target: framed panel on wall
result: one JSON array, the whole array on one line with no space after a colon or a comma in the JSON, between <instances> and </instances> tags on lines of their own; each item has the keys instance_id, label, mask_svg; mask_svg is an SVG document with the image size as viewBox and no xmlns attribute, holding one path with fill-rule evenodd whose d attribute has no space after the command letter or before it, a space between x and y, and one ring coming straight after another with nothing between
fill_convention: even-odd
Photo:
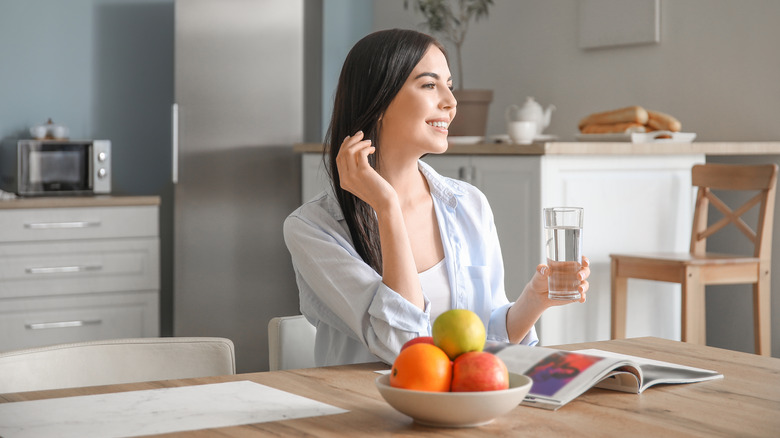
<instances>
[{"instance_id":1,"label":"framed panel on wall","mask_svg":"<svg viewBox=\"0 0 780 438\"><path fill-rule=\"evenodd\" d=\"M644 44L660 43L660 0L581 0L578 4L579 47L585 49Z\"/></svg>"}]
</instances>

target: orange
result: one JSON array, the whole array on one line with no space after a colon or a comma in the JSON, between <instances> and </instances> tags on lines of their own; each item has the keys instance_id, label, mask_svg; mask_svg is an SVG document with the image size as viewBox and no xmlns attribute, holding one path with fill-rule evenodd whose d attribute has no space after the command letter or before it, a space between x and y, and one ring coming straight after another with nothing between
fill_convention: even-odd
<instances>
[{"instance_id":1,"label":"orange","mask_svg":"<svg viewBox=\"0 0 780 438\"><path fill-rule=\"evenodd\" d=\"M472 351L482 351L486 340L486 331L483 323L477 314L472 311L465 309L451 309L438 316L434 322L432 328L432 333L434 344L442 349L452 361L461 354Z\"/></svg>"},{"instance_id":2,"label":"orange","mask_svg":"<svg viewBox=\"0 0 780 438\"><path fill-rule=\"evenodd\" d=\"M448 356L439 348L434 345L426 343L416 343L402 350L394 361L390 375L390 385L394 387L421 391L446 392L450 390L452 378L452 365Z\"/></svg>"}]
</instances>

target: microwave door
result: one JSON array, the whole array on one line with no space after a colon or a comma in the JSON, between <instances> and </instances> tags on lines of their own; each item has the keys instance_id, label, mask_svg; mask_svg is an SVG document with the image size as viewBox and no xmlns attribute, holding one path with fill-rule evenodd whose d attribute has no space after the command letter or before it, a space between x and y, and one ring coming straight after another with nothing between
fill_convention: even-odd
<instances>
[{"instance_id":1,"label":"microwave door","mask_svg":"<svg viewBox=\"0 0 780 438\"><path fill-rule=\"evenodd\" d=\"M91 192L92 178L90 170L91 156L89 144L40 144L38 145L30 145L21 155L20 177L19 181L20 191L27 195L58 194L74 194L87 193Z\"/></svg>"}]
</instances>

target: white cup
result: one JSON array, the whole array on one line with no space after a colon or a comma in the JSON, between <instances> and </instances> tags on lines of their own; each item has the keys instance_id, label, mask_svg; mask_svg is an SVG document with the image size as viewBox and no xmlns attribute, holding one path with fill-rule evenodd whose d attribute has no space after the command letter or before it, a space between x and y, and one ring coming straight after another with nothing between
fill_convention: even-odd
<instances>
[{"instance_id":1,"label":"white cup","mask_svg":"<svg viewBox=\"0 0 780 438\"><path fill-rule=\"evenodd\" d=\"M536 123L533 121L511 121L507 123L508 135L514 143L523 144L531 144L536 134Z\"/></svg>"}]
</instances>

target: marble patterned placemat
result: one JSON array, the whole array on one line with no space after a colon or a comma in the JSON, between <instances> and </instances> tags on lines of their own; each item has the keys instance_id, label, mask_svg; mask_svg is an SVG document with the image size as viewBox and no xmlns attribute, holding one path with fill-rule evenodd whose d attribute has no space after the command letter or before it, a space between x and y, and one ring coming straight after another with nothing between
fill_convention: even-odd
<instances>
[{"instance_id":1,"label":"marble patterned placemat","mask_svg":"<svg viewBox=\"0 0 780 438\"><path fill-rule=\"evenodd\" d=\"M250 381L234 382L72 397L0 404L0 438L47 437L73 438L97 437L126 437L231 426L342 413L349 411Z\"/></svg>"}]
</instances>

